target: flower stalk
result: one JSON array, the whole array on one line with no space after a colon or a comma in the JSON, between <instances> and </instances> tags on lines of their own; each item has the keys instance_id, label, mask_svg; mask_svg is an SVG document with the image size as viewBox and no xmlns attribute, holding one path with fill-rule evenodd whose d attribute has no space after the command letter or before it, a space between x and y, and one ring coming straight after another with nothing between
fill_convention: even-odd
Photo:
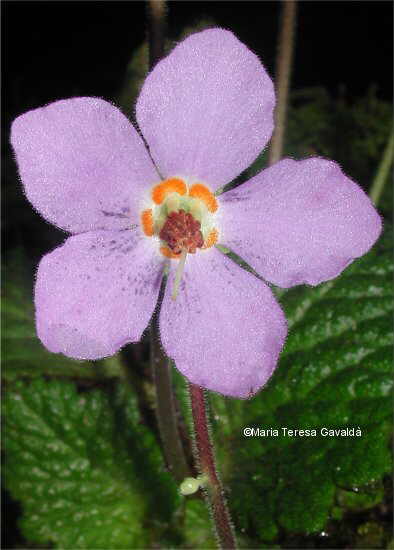
<instances>
[{"instance_id":1,"label":"flower stalk","mask_svg":"<svg viewBox=\"0 0 394 550\"><path fill-rule=\"evenodd\" d=\"M205 478L204 490L211 514L220 549L236 549L236 543L234 531L229 512L227 506L221 482L216 468L213 445L212 445L208 419L207 403L204 390L200 387L193 384L189 384L189 390L193 420L195 450L197 466L201 477Z\"/></svg>"},{"instance_id":2,"label":"flower stalk","mask_svg":"<svg viewBox=\"0 0 394 550\"><path fill-rule=\"evenodd\" d=\"M383 191L385 183L387 182L391 166L393 161L394 155L394 127L392 127L391 133L385 149L380 163L375 177L372 184L369 195L373 203L377 206Z\"/></svg>"},{"instance_id":3,"label":"flower stalk","mask_svg":"<svg viewBox=\"0 0 394 550\"><path fill-rule=\"evenodd\" d=\"M166 31L166 0L148 0L149 39L149 67L151 71L155 64L163 57Z\"/></svg>"},{"instance_id":4,"label":"flower stalk","mask_svg":"<svg viewBox=\"0 0 394 550\"><path fill-rule=\"evenodd\" d=\"M172 385L171 366L170 361L163 351L161 346L158 327L158 318L159 306L153 317L150 330L150 342L151 364L156 392L156 412L158 425L165 458L169 469L173 475L177 482L181 482L190 474L178 428L177 415ZM161 301L159 298L159 305Z\"/></svg>"},{"instance_id":5,"label":"flower stalk","mask_svg":"<svg viewBox=\"0 0 394 550\"><path fill-rule=\"evenodd\" d=\"M161 289L156 310L153 316L150 328L150 353L151 365L156 392L156 412L158 425L165 458L168 466L177 482L181 481L190 474L178 428L177 415L171 377L171 365L161 346L158 326L159 322L159 314L164 291L164 283ZM148 0L149 37L149 65L150 71L164 54L166 19L166 0Z\"/></svg>"},{"instance_id":6,"label":"flower stalk","mask_svg":"<svg viewBox=\"0 0 394 550\"><path fill-rule=\"evenodd\" d=\"M282 9L281 24L276 65L277 101L275 112L275 129L272 138L269 153L269 166L280 160L282 156L283 150L286 121L292 62L294 46L294 42L296 15L297 5L296 0L284 0Z\"/></svg>"}]
</instances>

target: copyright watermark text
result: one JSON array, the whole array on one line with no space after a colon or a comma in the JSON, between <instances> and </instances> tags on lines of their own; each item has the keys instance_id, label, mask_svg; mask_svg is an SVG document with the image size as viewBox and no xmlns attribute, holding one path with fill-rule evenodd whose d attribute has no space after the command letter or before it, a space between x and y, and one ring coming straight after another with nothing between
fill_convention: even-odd
<instances>
[{"instance_id":1,"label":"copyright watermark text","mask_svg":"<svg viewBox=\"0 0 394 550\"><path fill-rule=\"evenodd\" d=\"M319 436L328 437L362 437L362 432L361 428L357 426L358 427L334 428L323 427L306 429L297 429L284 427L276 428L244 427L243 430L243 435L246 437L288 437L292 438L303 437L315 437Z\"/></svg>"}]
</instances>

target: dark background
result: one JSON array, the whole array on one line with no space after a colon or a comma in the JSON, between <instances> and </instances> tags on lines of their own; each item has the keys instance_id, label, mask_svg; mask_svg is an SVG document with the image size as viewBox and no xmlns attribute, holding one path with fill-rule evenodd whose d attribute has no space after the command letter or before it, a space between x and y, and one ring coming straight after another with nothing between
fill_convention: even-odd
<instances>
[{"instance_id":1,"label":"dark background","mask_svg":"<svg viewBox=\"0 0 394 550\"><path fill-rule=\"evenodd\" d=\"M64 233L43 222L23 197L9 143L9 131L12 120L24 112L58 99L82 95L98 96L114 102L125 87L127 66L136 50L147 37L146 3L138 0L120 1L100 1L8 1L2 2L2 93L2 186L5 191L3 203L3 238L6 244L4 252L21 245L34 262L64 239ZM293 70L291 87L293 91L310 87L323 87L334 97L345 97L348 105L365 95L374 83L377 98L388 101L392 99L392 4L388 1L333 1L299 1ZM168 38L179 41L182 30L203 21L230 29L260 56L270 75L274 77L278 30L282 5L280 1L214 1L196 2L184 0L168 2ZM346 163L350 152L335 157L351 173L354 168ZM334 123L338 130L334 140L348 142L344 131ZM128 91L122 103L123 110L132 112L132 98L128 109ZM364 128L367 137L371 129Z\"/></svg>"},{"instance_id":2,"label":"dark background","mask_svg":"<svg viewBox=\"0 0 394 550\"><path fill-rule=\"evenodd\" d=\"M119 2L102 1L36 2L11 1L3 2L3 105L4 121L6 128L11 119L26 110L53 100L78 95L95 95L111 99L121 86L127 64L134 50L146 37L145 2L132 0ZM350 96L362 96L371 82L378 84L378 97L390 100L392 95L392 3L376 1L307 1L299 3L298 25L292 87L297 88L318 85L334 90L341 84L345 84ZM217 25L230 29L260 56L272 76L274 71L277 34L281 2L214 1L194 2L185 0L169 2L169 37L175 37L183 26L192 24L202 17L211 18Z\"/></svg>"}]
</instances>

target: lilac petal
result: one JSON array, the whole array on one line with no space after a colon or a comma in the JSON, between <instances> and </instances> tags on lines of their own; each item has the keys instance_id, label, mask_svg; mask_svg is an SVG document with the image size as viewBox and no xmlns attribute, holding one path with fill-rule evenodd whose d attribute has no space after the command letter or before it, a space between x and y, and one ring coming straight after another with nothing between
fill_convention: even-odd
<instances>
[{"instance_id":1,"label":"lilac petal","mask_svg":"<svg viewBox=\"0 0 394 550\"><path fill-rule=\"evenodd\" d=\"M171 297L173 278L169 277L160 317L160 329L162 343L166 352L175 362L178 369L193 383L228 396L247 398L264 385L271 375L275 367L286 336L286 323L283 313L270 290L264 283L238 266L231 260L214 248L187 259L185 272L178 296L175 301Z\"/></svg>"},{"instance_id":2,"label":"lilac petal","mask_svg":"<svg viewBox=\"0 0 394 550\"><path fill-rule=\"evenodd\" d=\"M147 78L138 99L136 111L138 123L149 145L152 156L164 177L181 175L199 179L215 189L232 180L253 161L269 140L273 129L273 113L275 98L272 81L257 57L229 31L216 28L191 35L177 46L166 58L159 62Z\"/></svg>"},{"instance_id":3,"label":"lilac petal","mask_svg":"<svg viewBox=\"0 0 394 550\"><path fill-rule=\"evenodd\" d=\"M128 120L116 107L98 98L83 97L59 101L23 114L14 121L11 132L11 141L14 148L21 178L28 198L36 209L50 222L68 231L75 233L96 229L122 229L139 222L139 203L143 191L159 179L156 171L141 138Z\"/></svg>"},{"instance_id":4,"label":"lilac petal","mask_svg":"<svg viewBox=\"0 0 394 550\"><path fill-rule=\"evenodd\" d=\"M63 246L44 256L39 266L35 291L37 333L44 345L51 351L79 359L96 359L112 355L126 343L138 341L149 321L157 301L161 278L162 260L147 239L129 231L97 231L70 237Z\"/></svg>"},{"instance_id":5,"label":"lilac petal","mask_svg":"<svg viewBox=\"0 0 394 550\"><path fill-rule=\"evenodd\" d=\"M304 283L315 285L336 277L353 260L366 253L377 239L381 231L381 220L370 200L360 187L343 174L339 166L334 162L318 158L312 158L300 161L285 159L265 170L244 184L221 196L222 222L222 243L238 254L268 281L285 288Z\"/></svg>"}]
</instances>

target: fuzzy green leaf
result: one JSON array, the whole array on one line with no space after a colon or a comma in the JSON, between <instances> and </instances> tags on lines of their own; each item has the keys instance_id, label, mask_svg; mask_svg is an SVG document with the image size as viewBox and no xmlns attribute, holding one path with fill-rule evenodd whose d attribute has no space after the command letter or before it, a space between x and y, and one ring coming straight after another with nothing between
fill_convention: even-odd
<instances>
[{"instance_id":1,"label":"fuzzy green leaf","mask_svg":"<svg viewBox=\"0 0 394 550\"><path fill-rule=\"evenodd\" d=\"M192 548L216 548L217 544L213 533L211 520L209 516L209 512L206 505L203 500L200 500L191 498L186 500L185 507L185 511L183 527L184 541L182 547L186 546Z\"/></svg>"},{"instance_id":2,"label":"fuzzy green leaf","mask_svg":"<svg viewBox=\"0 0 394 550\"><path fill-rule=\"evenodd\" d=\"M392 280L391 235L388 231L371 252L348 268L341 277L315 288L299 288L278 294L289 321L289 336L278 368L266 388L250 402L230 401L215 395L211 396L214 411L213 422L220 452L220 462L231 489L233 513L240 526L260 541L276 539L279 531L293 533L311 533L320 531L339 509L368 508L382 496L382 490L370 494L370 487L391 471L391 458L388 444L391 431L392 349ZM362 433L361 437L325 436L320 433L321 428L333 429L359 427ZM244 437L241 430L246 426L278 429L279 436ZM292 429L316 429L316 436L284 436L281 427ZM365 493L369 497L353 499L344 495Z\"/></svg>"},{"instance_id":3,"label":"fuzzy green leaf","mask_svg":"<svg viewBox=\"0 0 394 550\"><path fill-rule=\"evenodd\" d=\"M40 378L28 384L18 381L11 386L3 402L5 413L6 485L13 497L21 502L23 509L21 525L24 536L35 544L51 543L57 548L103 548L124 549L149 546L149 536L160 531L160 524L166 524L178 498L175 487L163 467L160 453L150 432L140 424L136 398L122 390L106 394L100 391L78 393L72 383L61 381L46 382ZM145 524L152 524L149 530Z\"/></svg>"}]
</instances>

